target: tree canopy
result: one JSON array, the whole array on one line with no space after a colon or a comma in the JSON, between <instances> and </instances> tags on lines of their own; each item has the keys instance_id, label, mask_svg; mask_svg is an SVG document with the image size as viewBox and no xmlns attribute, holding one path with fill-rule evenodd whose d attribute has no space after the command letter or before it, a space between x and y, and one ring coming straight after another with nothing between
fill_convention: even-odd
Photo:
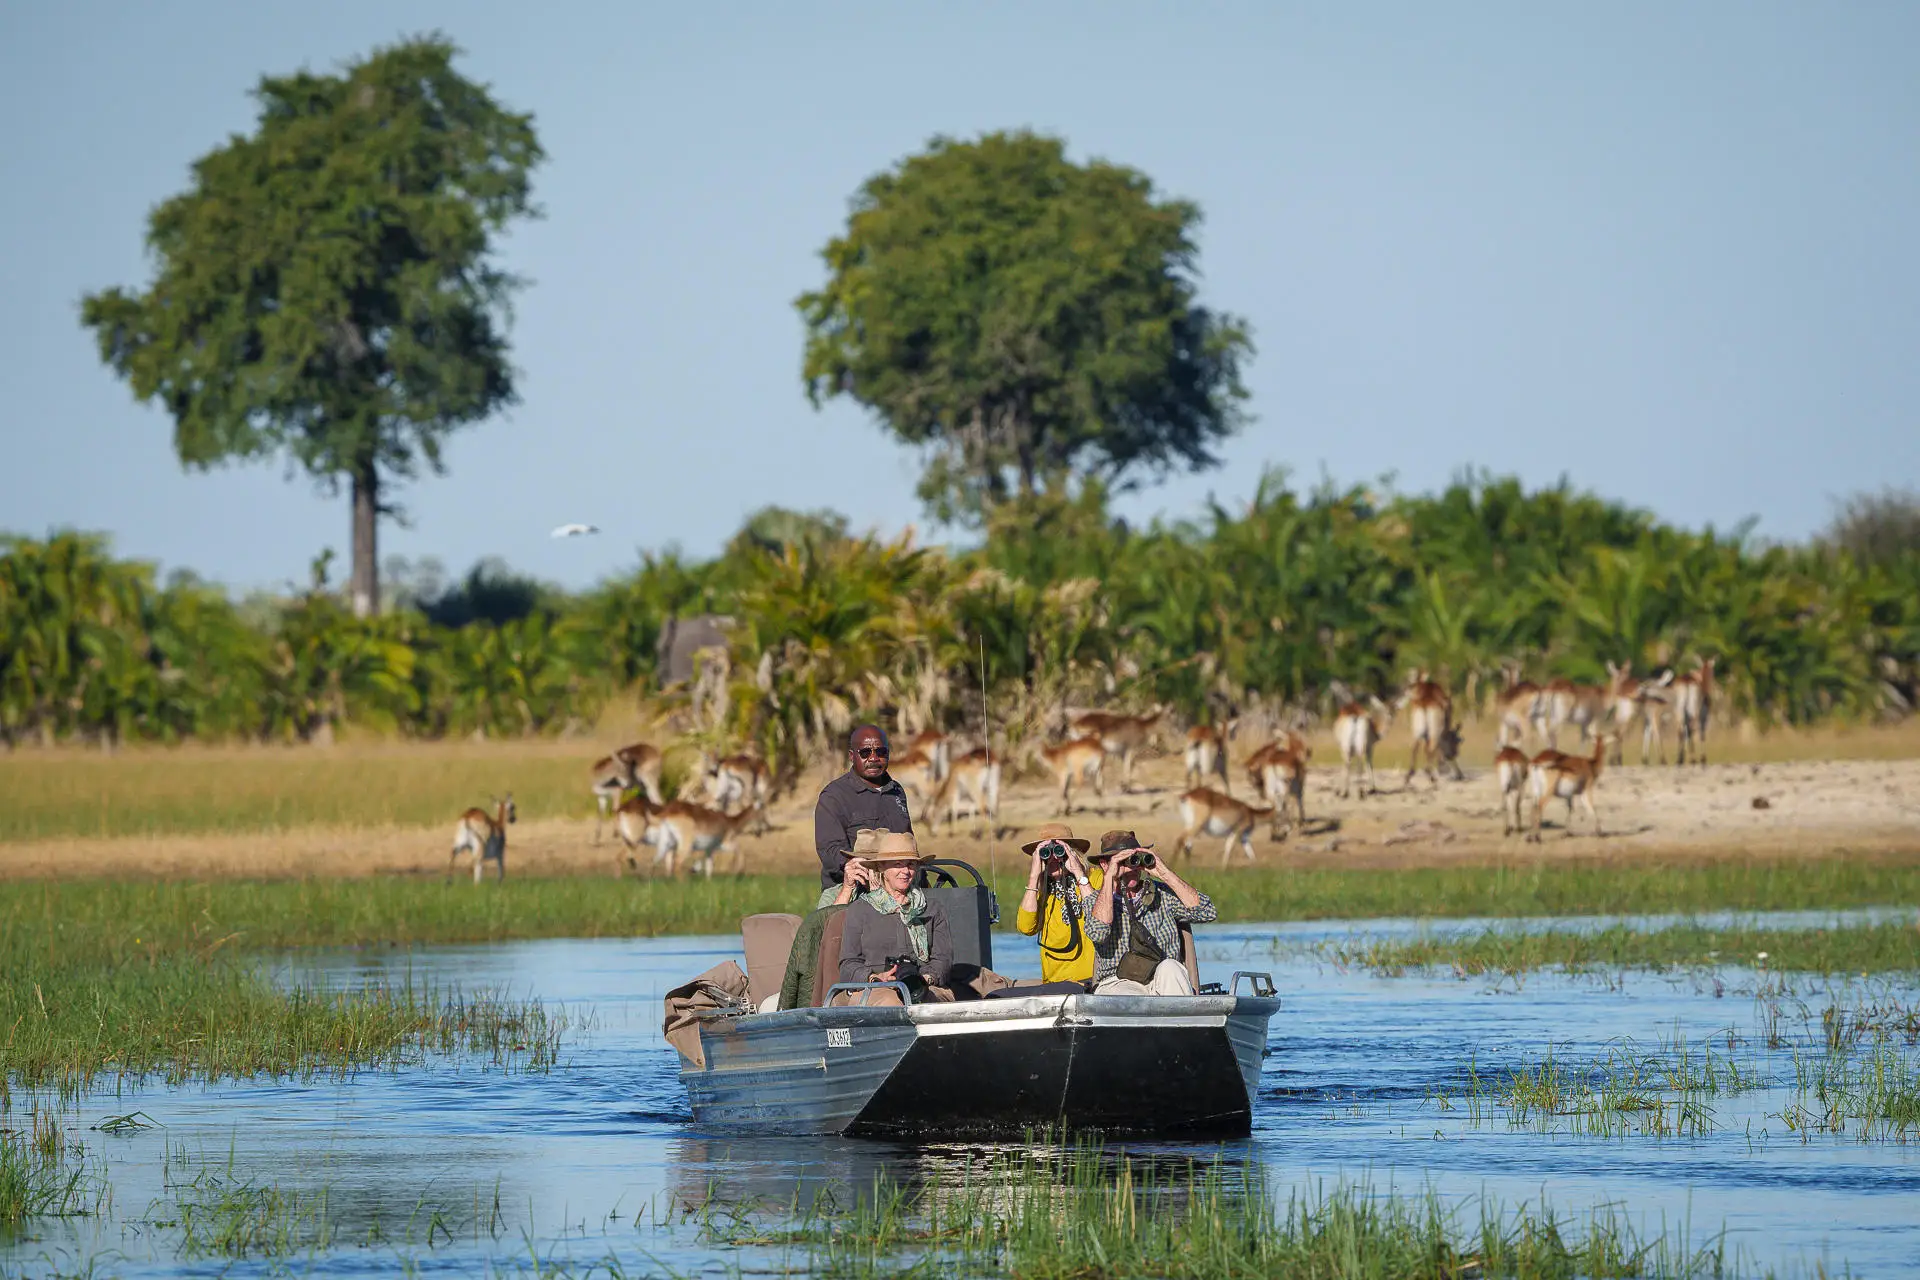
<instances>
[{"instance_id":1,"label":"tree canopy","mask_svg":"<svg viewBox=\"0 0 1920 1280\"><path fill-rule=\"evenodd\" d=\"M395 480L442 468L442 442L453 429L483 419L515 398L505 333L508 297L518 281L493 261L494 236L516 217L531 215L529 171L543 158L529 115L513 113L453 69L456 47L435 35L384 48L332 75L305 72L260 80L258 124L195 161L191 186L152 211L147 239L158 273L143 293L110 288L83 300L83 323L95 332L102 356L142 400L158 402L173 418L175 449L183 464L195 468L283 454L334 492L344 477L352 492L353 604L362 617L378 609L377 519L395 508L383 496Z\"/></svg>"},{"instance_id":2,"label":"tree canopy","mask_svg":"<svg viewBox=\"0 0 1920 1280\"><path fill-rule=\"evenodd\" d=\"M1157 197L1144 173L1105 161L1071 162L1058 139L1016 131L963 142L943 138L860 187L846 229L821 251L830 279L796 301L808 329L803 375L813 404L844 394L873 410L888 431L930 453L920 495L937 517L979 520L1012 495L1060 494L1075 475L1121 488L1139 476L1218 465L1214 447L1244 421L1240 366L1253 350L1246 325L1196 303L1198 206Z\"/></svg>"}]
</instances>

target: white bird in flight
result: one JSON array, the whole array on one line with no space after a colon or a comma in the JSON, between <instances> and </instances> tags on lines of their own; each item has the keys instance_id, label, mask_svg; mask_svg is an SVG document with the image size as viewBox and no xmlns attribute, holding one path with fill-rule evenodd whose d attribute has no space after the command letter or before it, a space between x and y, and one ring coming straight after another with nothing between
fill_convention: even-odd
<instances>
[{"instance_id":1,"label":"white bird in flight","mask_svg":"<svg viewBox=\"0 0 1920 1280\"><path fill-rule=\"evenodd\" d=\"M590 524L580 523L568 523L554 528L551 533L552 538L559 539L599 533L598 527Z\"/></svg>"}]
</instances>

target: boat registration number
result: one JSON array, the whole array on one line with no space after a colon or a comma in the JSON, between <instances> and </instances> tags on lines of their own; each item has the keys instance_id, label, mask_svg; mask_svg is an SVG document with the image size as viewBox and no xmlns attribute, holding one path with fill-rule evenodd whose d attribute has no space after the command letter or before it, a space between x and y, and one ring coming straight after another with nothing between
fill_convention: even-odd
<instances>
[{"instance_id":1,"label":"boat registration number","mask_svg":"<svg viewBox=\"0 0 1920 1280\"><path fill-rule=\"evenodd\" d=\"M832 1048L842 1048L851 1047L851 1030L847 1028L834 1028L827 1030L827 1047Z\"/></svg>"}]
</instances>

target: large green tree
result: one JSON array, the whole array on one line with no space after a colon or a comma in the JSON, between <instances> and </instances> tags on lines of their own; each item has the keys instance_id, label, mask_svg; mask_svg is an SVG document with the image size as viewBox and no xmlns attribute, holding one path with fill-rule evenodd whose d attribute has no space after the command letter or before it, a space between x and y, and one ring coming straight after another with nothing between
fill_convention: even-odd
<instances>
[{"instance_id":1,"label":"large green tree","mask_svg":"<svg viewBox=\"0 0 1920 1280\"><path fill-rule=\"evenodd\" d=\"M352 595L357 615L378 608L377 525L395 481L442 468L442 444L450 431L483 418L515 398L505 336L508 297L518 281L494 261L494 238L511 219L531 214L529 172L543 158L529 115L511 112L453 69L456 47L436 35L381 49L332 76L307 73L261 79L257 127L196 161L191 186L152 211L147 240L158 274L142 294L112 288L84 299L83 320L96 334L103 359L128 381L138 399L159 402L173 418L176 453L189 468L284 454L332 492L345 480L352 497Z\"/></svg>"},{"instance_id":2,"label":"large green tree","mask_svg":"<svg viewBox=\"0 0 1920 1280\"><path fill-rule=\"evenodd\" d=\"M1059 494L1076 474L1121 488L1138 476L1217 464L1214 447L1242 422L1240 364L1252 349L1245 324L1196 304L1197 205L1156 198L1150 179L1133 169L1100 161L1073 164L1058 139L1021 132L989 134L969 143L936 137L927 150L868 180L856 195L846 231L826 245L827 284L796 300L808 328L804 375L812 403L843 394L870 408L896 436L931 453L920 494L938 517L979 519L1012 495Z\"/></svg>"}]
</instances>

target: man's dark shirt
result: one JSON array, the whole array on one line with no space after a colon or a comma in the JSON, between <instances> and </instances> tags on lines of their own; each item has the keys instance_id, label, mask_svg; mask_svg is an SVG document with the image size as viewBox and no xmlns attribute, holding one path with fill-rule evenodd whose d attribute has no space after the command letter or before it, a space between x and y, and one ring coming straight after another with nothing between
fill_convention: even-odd
<instances>
[{"instance_id":1,"label":"man's dark shirt","mask_svg":"<svg viewBox=\"0 0 1920 1280\"><path fill-rule=\"evenodd\" d=\"M879 788L873 787L851 770L824 786L816 806L816 851L821 863L821 887L840 885L856 831L867 828L910 833L912 829L907 799L901 784L890 777Z\"/></svg>"}]
</instances>

